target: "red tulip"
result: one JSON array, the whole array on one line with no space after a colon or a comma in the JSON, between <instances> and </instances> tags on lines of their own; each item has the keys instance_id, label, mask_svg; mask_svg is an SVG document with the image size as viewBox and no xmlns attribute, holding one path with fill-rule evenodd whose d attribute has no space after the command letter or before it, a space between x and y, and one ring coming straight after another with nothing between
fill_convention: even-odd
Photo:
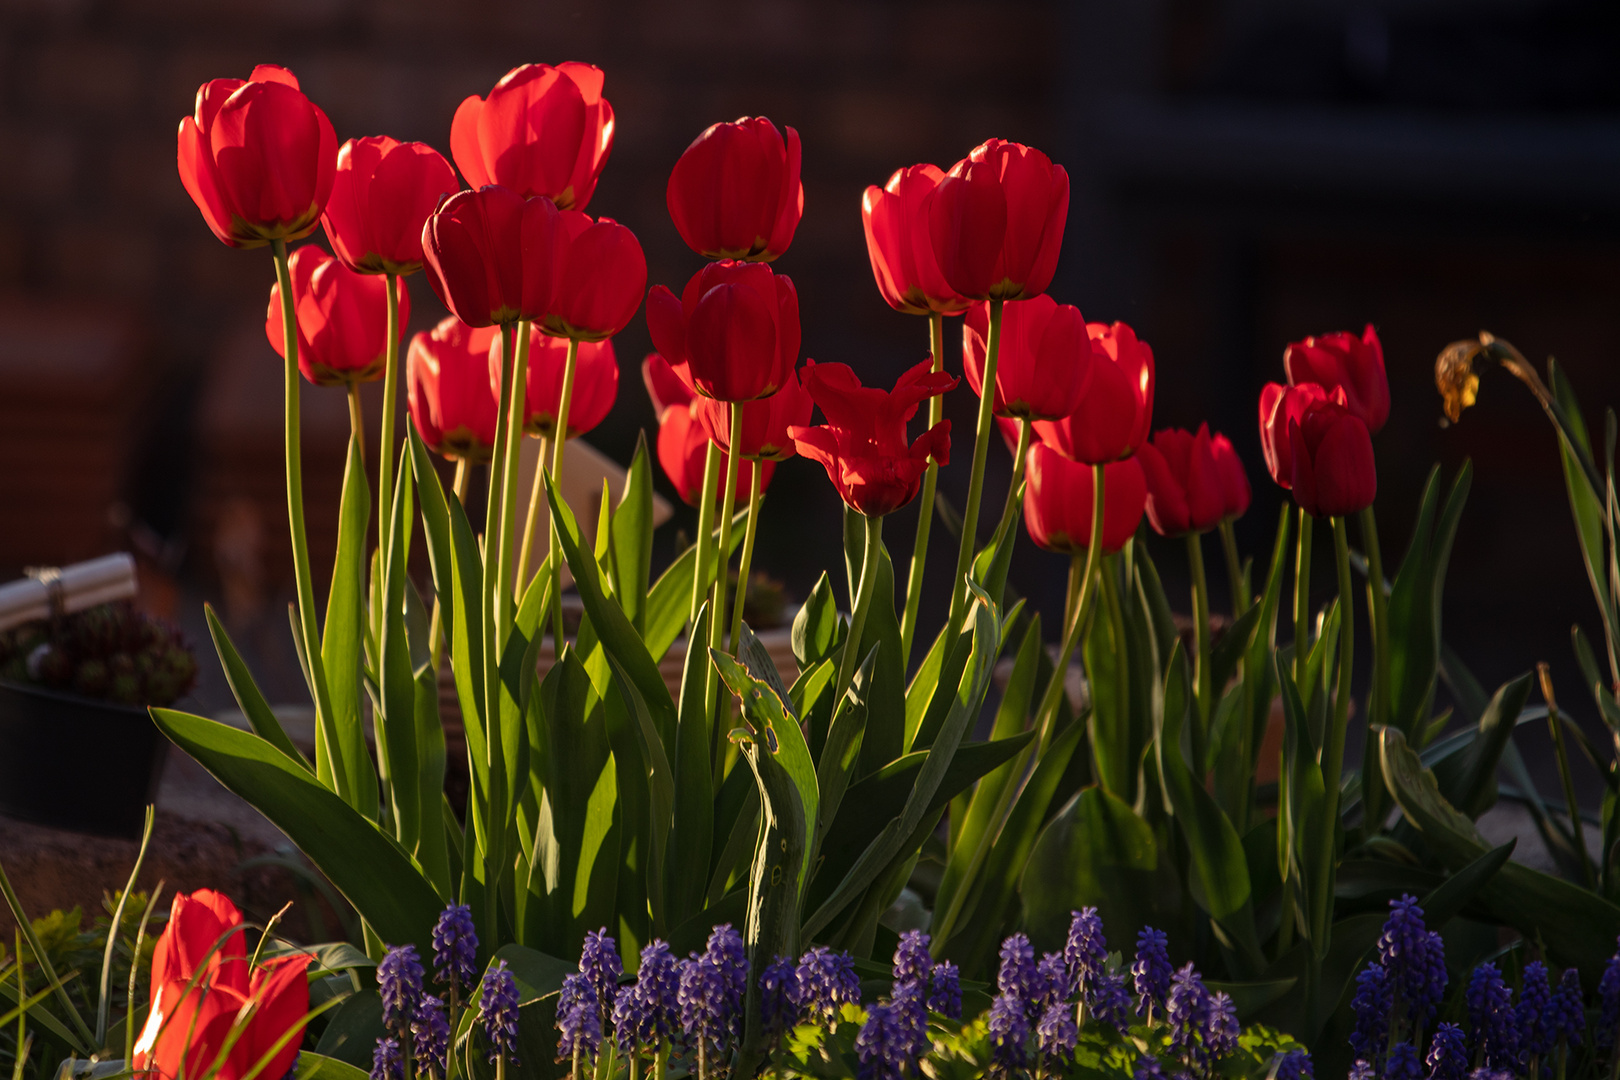
<instances>
[{"instance_id":1,"label":"red tulip","mask_svg":"<svg viewBox=\"0 0 1620 1080\"><path fill-rule=\"evenodd\" d=\"M1046 444L1036 443L1029 448L1026 470L1027 483L1024 498L1024 517L1029 534L1038 546L1051 551L1072 553L1089 549L1094 501L1093 467L1071 461ZM1146 506L1147 488L1141 464L1134 457L1105 465L1103 547L1105 553L1117 553L1136 532Z\"/></svg>"},{"instance_id":2,"label":"red tulip","mask_svg":"<svg viewBox=\"0 0 1620 1080\"><path fill-rule=\"evenodd\" d=\"M1091 381L1077 410L1060 420L1035 422L1035 435L1073 460L1086 464L1099 464L1127 457L1143 444L1151 427L1155 374L1153 351L1122 321L1110 326L1098 323L1087 324L1094 351Z\"/></svg>"},{"instance_id":3,"label":"red tulip","mask_svg":"<svg viewBox=\"0 0 1620 1080\"><path fill-rule=\"evenodd\" d=\"M246 80L214 79L198 89L194 116L180 120L177 159L182 182L216 237L232 247L254 248L276 240L296 240L314 231L333 188L337 143L327 115L300 92L297 79L287 70L273 65L259 65Z\"/></svg>"},{"instance_id":4,"label":"red tulip","mask_svg":"<svg viewBox=\"0 0 1620 1080\"><path fill-rule=\"evenodd\" d=\"M1212 438L1211 447L1223 494L1224 518L1235 519L1244 515L1249 507L1251 499L1251 489L1242 461L1229 439L1223 434L1216 434Z\"/></svg>"},{"instance_id":5,"label":"red tulip","mask_svg":"<svg viewBox=\"0 0 1620 1080\"><path fill-rule=\"evenodd\" d=\"M674 404L662 412L657 442L657 453L660 464L682 500L692 507L700 507L709 438L696 416L693 404ZM738 490L751 492L755 467L760 469L760 488L762 492L768 487L776 466L773 460L755 461L740 459L737 474ZM714 496L715 506L720 504L729 459L722 452Z\"/></svg>"},{"instance_id":6,"label":"red tulip","mask_svg":"<svg viewBox=\"0 0 1620 1080\"><path fill-rule=\"evenodd\" d=\"M796 375L790 372L787 383L772 396L743 403L741 457L760 458L781 461L795 454L794 442L788 431L791 427L807 425L811 419L814 403ZM730 453L730 409L727 403L700 396L695 399L694 408L708 438L723 450Z\"/></svg>"},{"instance_id":7,"label":"red tulip","mask_svg":"<svg viewBox=\"0 0 1620 1080\"><path fill-rule=\"evenodd\" d=\"M912 314L958 314L972 303L955 292L946 282L935 259L927 213L927 199L945 174L932 164L920 164L895 171L884 188L868 185L862 203L862 217L870 261L880 292L893 309Z\"/></svg>"},{"instance_id":8,"label":"red tulip","mask_svg":"<svg viewBox=\"0 0 1620 1080\"><path fill-rule=\"evenodd\" d=\"M349 269L363 273L408 275L420 269L423 259L421 229L441 198L459 190L453 169L437 151L420 142L401 143L385 135L346 141L338 152L335 182L321 222L335 254Z\"/></svg>"},{"instance_id":9,"label":"red tulip","mask_svg":"<svg viewBox=\"0 0 1620 1080\"><path fill-rule=\"evenodd\" d=\"M577 346L575 378L568 416L568 438L575 438L593 429L609 414L616 398L619 373L612 341L597 342L582 342ZM527 371L524 430L531 435L550 437L554 434L561 401L568 340L544 334L536 327L532 329ZM504 355L502 337L497 332L488 345L488 375L491 395L499 395Z\"/></svg>"},{"instance_id":10,"label":"red tulip","mask_svg":"<svg viewBox=\"0 0 1620 1080\"><path fill-rule=\"evenodd\" d=\"M1288 387L1268 383L1261 396L1261 435L1269 469L1279 485L1292 491L1299 506L1317 517L1345 516L1370 506L1376 495L1376 468L1370 435L1364 422L1347 406L1343 389L1336 388L1330 393L1314 383Z\"/></svg>"},{"instance_id":11,"label":"red tulip","mask_svg":"<svg viewBox=\"0 0 1620 1080\"><path fill-rule=\"evenodd\" d=\"M289 265L298 330L298 365L304 377L313 384L327 386L375 380L383 376L386 357L387 279L372 275L356 273L319 248L309 244L293 252ZM266 335L277 354L285 357L282 299L279 284L272 284L266 318ZM409 298L403 281L395 280L400 310L400 338L409 316Z\"/></svg>"},{"instance_id":12,"label":"red tulip","mask_svg":"<svg viewBox=\"0 0 1620 1080\"><path fill-rule=\"evenodd\" d=\"M846 504L869 517L882 516L902 507L916 496L929 461L948 465L950 421L943 419L907 446L906 426L922 401L954 388L960 380L943 372L932 372L930 361L923 361L902 374L893 391L864 387L850 367L837 363L805 365L803 385L828 422L823 425L789 427L798 452L821 463Z\"/></svg>"},{"instance_id":13,"label":"red tulip","mask_svg":"<svg viewBox=\"0 0 1620 1080\"><path fill-rule=\"evenodd\" d=\"M647 277L646 263L639 241L629 229L609 218L593 219L577 210L560 213L551 305L539 323L548 334L588 341L603 340L621 331L639 308Z\"/></svg>"},{"instance_id":14,"label":"red tulip","mask_svg":"<svg viewBox=\"0 0 1620 1080\"><path fill-rule=\"evenodd\" d=\"M285 1075L297 1056L309 1003L306 971L314 956L300 955L273 960L248 973L240 914L228 899L207 889L174 897L169 923L154 948L149 1015L135 1048L133 1071L138 1075L174 1080L182 1073L201 1077L224 1055L216 1076L222 1080L238 1080L268 1055L262 1075ZM252 1012L233 1046L229 1035L243 1015ZM284 1044L273 1054L269 1053L286 1034ZM222 937L225 941L210 955Z\"/></svg>"},{"instance_id":15,"label":"red tulip","mask_svg":"<svg viewBox=\"0 0 1620 1080\"><path fill-rule=\"evenodd\" d=\"M512 69L494 87L487 98L468 96L457 109L451 128L451 150L458 169L472 188L501 184L524 197L546 196L562 209L585 209L612 148L615 121L612 107L601 94L605 73L592 65L567 61L559 65L529 64Z\"/></svg>"},{"instance_id":16,"label":"red tulip","mask_svg":"<svg viewBox=\"0 0 1620 1080\"><path fill-rule=\"evenodd\" d=\"M1146 512L1153 528L1163 536L1180 536L1192 532L1204 532L1218 524L1226 512L1226 494L1206 423L1194 434L1174 427L1159 431L1137 451L1147 486Z\"/></svg>"},{"instance_id":17,"label":"red tulip","mask_svg":"<svg viewBox=\"0 0 1620 1080\"><path fill-rule=\"evenodd\" d=\"M561 224L559 211L547 197L524 198L505 187L487 186L474 191L460 191L442 202L423 227L424 264L431 287L446 307L470 326L486 326L524 319L537 320L547 315L552 305Z\"/></svg>"},{"instance_id":18,"label":"red tulip","mask_svg":"<svg viewBox=\"0 0 1620 1080\"><path fill-rule=\"evenodd\" d=\"M725 260L707 265L689 280L679 301L666 286L654 286L648 297L647 322L654 346L675 365L686 365L690 381L701 394L728 402L747 401L770 396L786 383L796 363L801 339L797 295L790 279L758 264Z\"/></svg>"},{"instance_id":19,"label":"red tulip","mask_svg":"<svg viewBox=\"0 0 1620 1080\"><path fill-rule=\"evenodd\" d=\"M496 433L498 405L489 374L490 345L501 337L496 327L473 328L450 315L429 332L418 333L412 338L405 362L409 412L426 446L442 456L474 462L487 462L492 459Z\"/></svg>"},{"instance_id":20,"label":"red tulip","mask_svg":"<svg viewBox=\"0 0 1620 1080\"><path fill-rule=\"evenodd\" d=\"M1093 348L1082 313L1072 305L1060 305L1045 295L1004 305L993 408L996 416L1056 421L1078 410L1091 380ZM988 343L988 305L980 303L967 310L963 327L964 372L975 393L981 394Z\"/></svg>"},{"instance_id":21,"label":"red tulip","mask_svg":"<svg viewBox=\"0 0 1620 1080\"><path fill-rule=\"evenodd\" d=\"M1330 390L1338 387L1344 391L1347 406L1366 426L1370 434L1377 434L1387 422L1391 401L1381 343L1372 325L1368 322L1359 338L1344 330L1291 343L1285 350L1284 361L1290 384L1316 383Z\"/></svg>"},{"instance_id":22,"label":"red tulip","mask_svg":"<svg viewBox=\"0 0 1620 1080\"><path fill-rule=\"evenodd\" d=\"M734 122L714 124L699 135L680 157L670 174L666 194L667 209L685 243L706 258L772 261L788 249L803 212L803 188L800 179L801 150L798 132L787 126L786 137L765 117L744 117Z\"/></svg>"},{"instance_id":23,"label":"red tulip","mask_svg":"<svg viewBox=\"0 0 1620 1080\"><path fill-rule=\"evenodd\" d=\"M1069 181L1065 170L1036 149L998 139L990 139L954 165L927 199L926 211L933 250L945 282L961 296L981 300L1023 300L1044 293L1055 271L1069 202Z\"/></svg>"}]
</instances>

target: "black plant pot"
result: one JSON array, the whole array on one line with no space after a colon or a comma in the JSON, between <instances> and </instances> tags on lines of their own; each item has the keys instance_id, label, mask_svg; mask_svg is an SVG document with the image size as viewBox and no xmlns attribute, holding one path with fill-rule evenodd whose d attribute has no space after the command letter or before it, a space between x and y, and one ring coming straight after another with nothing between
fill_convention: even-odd
<instances>
[{"instance_id":1,"label":"black plant pot","mask_svg":"<svg viewBox=\"0 0 1620 1080\"><path fill-rule=\"evenodd\" d=\"M117 837L140 837L146 806L155 801L169 745L143 709L90 699L0 680L0 813L22 820L63 829Z\"/></svg>"}]
</instances>

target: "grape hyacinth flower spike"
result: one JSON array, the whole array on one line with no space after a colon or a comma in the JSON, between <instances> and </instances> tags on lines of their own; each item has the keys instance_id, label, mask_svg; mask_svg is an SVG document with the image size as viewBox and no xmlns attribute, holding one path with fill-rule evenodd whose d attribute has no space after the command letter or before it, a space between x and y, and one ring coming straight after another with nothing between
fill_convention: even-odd
<instances>
[{"instance_id":1,"label":"grape hyacinth flower spike","mask_svg":"<svg viewBox=\"0 0 1620 1080\"><path fill-rule=\"evenodd\" d=\"M615 939L607 934L604 926L599 931L586 933L578 969L588 985L595 1000L599 1023L606 1024L611 1014L617 992L619 979L623 972L623 964L617 951Z\"/></svg>"},{"instance_id":2,"label":"grape hyacinth flower spike","mask_svg":"<svg viewBox=\"0 0 1620 1080\"><path fill-rule=\"evenodd\" d=\"M796 1025L798 1014L799 989L796 965L791 959L779 956L760 974L759 983L762 1019L773 1051L783 1035Z\"/></svg>"},{"instance_id":3,"label":"grape hyacinth flower spike","mask_svg":"<svg viewBox=\"0 0 1620 1080\"><path fill-rule=\"evenodd\" d=\"M1027 1048L1030 1032L1026 1001L1013 993L1003 992L994 999L988 1015L987 1025L992 1051L992 1077L1016 1077L1027 1065Z\"/></svg>"},{"instance_id":4,"label":"grape hyacinth flower spike","mask_svg":"<svg viewBox=\"0 0 1620 1080\"><path fill-rule=\"evenodd\" d=\"M572 1077L577 1080L591 1071L600 1049L603 1033L595 988L586 973L574 972L565 977L558 1003L556 1021L559 1032L557 1061L570 1063Z\"/></svg>"},{"instance_id":5,"label":"grape hyacinth flower spike","mask_svg":"<svg viewBox=\"0 0 1620 1080\"><path fill-rule=\"evenodd\" d=\"M928 1009L951 1019L960 1019L962 1010L960 980L957 965L949 961L941 961L935 964L932 974L932 987L927 1004Z\"/></svg>"},{"instance_id":6,"label":"grape hyacinth flower spike","mask_svg":"<svg viewBox=\"0 0 1620 1080\"><path fill-rule=\"evenodd\" d=\"M477 979L476 962L477 938L470 907L463 904L451 904L444 909L435 926L432 937L434 976L437 982L446 986L452 1005L471 989Z\"/></svg>"},{"instance_id":7,"label":"grape hyacinth flower spike","mask_svg":"<svg viewBox=\"0 0 1620 1080\"><path fill-rule=\"evenodd\" d=\"M1088 991L1096 980L1105 972L1107 961L1107 946L1102 923L1096 907L1086 907L1071 913L1071 922L1063 954L1073 989Z\"/></svg>"},{"instance_id":8,"label":"grape hyacinth flower spike","mask_svg":"<svg viewBox=\"0 0 1620 1080\"><path fill-rule=\"evenodd\" d=\"M893 959L893 983L897 991L903 986L914 984L926 986L930 980L934 962L930 952L930 936L919 930L912 930L901 934Z\"/></svg>"},{"instance_id":9,"label":"grape hyacinth flower spike","mask_svg":"<svg viewBox=\"0 0 1620 1080\"><path fill-rule=\"evenodd\" d=\"M1518 1032L1510 991L1494 963L1482 963L1471 974L1465 997L1473 1040L1474 1059L1493 1069L1512 1069L1518 1064Z\"/></svg>"},{"instance_id":10,"label":"grape hyacinth flower spike","mask_svg":"<svg viewBox=\"0 0 1620 1080\"><path fill-rule=\"evenodd\" d=\"M405 1080L403 1063L399 1041L395 1038L387 1037L377 1039L374 1051L372 1068L370 1072L370 1080Z\"/></svg>"},{"instance_id":11,"label":"grape hyacinth flower spike","mask_svg":"<svg viewBox=\"0 0 1620 1080\"><path fill-rule=\"evenodd\" d=\"M1139 998L1137 1014L1152 1022L1155 1010L1164 1009L1175 972L1168 958L1168 938L1164 932L1152 927L1146 927L1138 934L1136 955L1131 967L1135 991Z\"/></svg>"},{"instance_id":12,"label":"grape hyacinth flower spike","mask_svg":"<svg viewBox=\"0 0 1620 1080\"><path fill-rule=\"evenodd\" d=\"M1466 1035L1460 1025L1443 1021L1436 1027L1425 1062L1428 1067L1430 1080L1465 1080L1469 1065L1469 1060Z\"/></svg>"},{"instance_id":13,"label":"grape hyacinth flower spike","mask_svg":"<svg viewBox=\"0 0 1620 1080\"><path fill-rule=\"evenodd\" d=\"M667 1058L670 1040L678 1029L680 964L663 940L655 940L641 950L636 983L619 989L613 1014L614 1034L621 1053L627 1060L635 1060L637 1054L651 1052L662 1059Z\"/></svg>"},{"instance_id":14,"label":"grape hyacinth flower spike","mask_svg":"<svg viewBox=\"0 0 1620 1080\"><path fill-rule=\"evenodd\" d=\"M1065 1062L1072 1062L1078 1043L1079 1031L1075 1016L1075 1010L1066 1002L1058 1001L1046 1006L1036 1030L1037 1049L1044 1058Z\"/></svg>"},{"instance_id":15,"label":"grape hyacinth flower spike","mask_svg":"<svg viewBox=\"0 0 1620 1080\"><path fill-rule=\"evenodd\" d=\"M486 973L482 981L479 1005L483 1018L484 1031L490 1048L489 1059L496 1065L498 1077L504 1078L505 1064L519 1064L516 1054L519 998L516 982L505 961L498 961Z\"/></svg>"},{"instance_id":16,"label":"grape hyacinth flower spike","mask_svg":"<svg viewBox=\"0 0 1620 1080\"><path fill-rule=\"evenodd\" d=\"M855 1047L859 1067L857 1073L858 1080L896 1080L916 1074L917 1040L913 1029L913 1021L903 1000L873 1004L867 1011L867 1018L856 1036Z\"/></svg>"},{"instance_id":17,"label":"grape hyacinth flower spike","mask_svg":"<svg viewBox=\"0 0 1620 1080\"><path fill-rule=\"evenodd\" d=\"M1415 1045L1421 1041L1424 1028L1434 1018L1448 982L1443 944L1438 934L1427 929L1421 909L1412 895L1404 895L1390 902L1390 913L1377 944L1378 964L1384 968L1392 996L1392 1023L1398 1038L1410 1037Z\"/></svg>"},{"instance_id":18,"label":"grape hyacinth flower spike","mask_svg":"<svg viewBox=\"0 0 1620 1080\"><path fill-rule=\"evenodd\" d=\"M1040 985L1037 966L1032 947L1027 936L1021 933L1015 933L1004 940L1000 952L1000 964L997 980L997 987L1001 994L1011 996L1026 1004L1040 997Z\"/></svg>"},{"instance_id":19,"label":"grape hyacinth flower spike","mask_svg":"<svg viewBox=\"0 0 1620 1080\"><path fill-rule=\"evenodd\" d=\"M801 1015L809 1021L835 1026L843 1005L860 1003L860 984L849 953L836 954L824 946L816 946L801 957L797 972L799 986Z\"/></svg>"},{"instance_id":20,"label":"grape hyacinth flower spike","mask_svg":"<svg viewBox=\"0 0 1620 1080\"><path fill-rule=\"evenodd\" d=\"M1607 1048L1616 1044L1617 1031L1620 1027L1620 938L1617 938L1617 950L1607 962L1598 986L1600 1010L1595 1037L1596 1046Z\"/></svg>"},{"instance_id":21,"label":"grape hyacinth flower spike","mask_svg":"<svg viewBox=\"0 0 1620 1080\"><path fill-rule=\"evenodd\" d=\"M1303 1049L1297 1048L1279 1054L1270 1073L1272 1080L1314 1080L1314 1066L1309 1052Z\"/></svg>"},{"instance_id":22,"label":"grape hyacinth flower spike","mask_svg":"<svg viewBox=\"0 0 1620 1080\"><path fill-rule=\"evenodd\" d=\"M1348 1041L1359 1059L1377 1065L1381 1063L1388 1040L1389 1016L1392 1004L1392 990L1382 965L1370 962L1356 975L1356 990L1351 1005L1355 1021Z\"/></svg>"},{"instance_id":23,"label":"grape hyacinth flower spike","mask_svg":"<svg viewBox=\"0 0 1620 1080\"><path fill-rule=\"evenodd\" d=\"M418 1076L424 1073L436 1080L442 1080L446 1076L450 1038L450 1028L446 1015L444 1002L436 996L424 995L420 1000L410 1028L414 1058L418 1066Z\"/></svg>"},{"instance_id":24,"label":"grape hyacinth flower spike","mask_svg":"<svg viewBox=\"0 0 1620 1080\"><path fill-rule=\"evenodd\" d=\"M406 945L387 949L382 961L378 964L376 977L382 1002L384 1024L397 1035L408 1036L410 1024L415 1017L423 994L423 968L414 945Z\"/></svg>"}]
</instances>

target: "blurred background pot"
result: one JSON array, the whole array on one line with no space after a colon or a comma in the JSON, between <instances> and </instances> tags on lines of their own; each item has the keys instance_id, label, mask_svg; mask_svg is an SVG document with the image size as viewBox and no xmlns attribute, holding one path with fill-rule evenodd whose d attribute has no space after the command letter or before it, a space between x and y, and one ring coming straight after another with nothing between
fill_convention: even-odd
<instances>
[{"instance_id":1,"label":"blurred background pot","mask_svg":"<svg viewBox=\"0 0 1620 1080\"><path fill-rule=\"evenodd\" d=\"M143 709L0 680L0 813L33 823L101 835L139 837L146 805L155 800L169 746Z\"/></svg>"}]
</instances>

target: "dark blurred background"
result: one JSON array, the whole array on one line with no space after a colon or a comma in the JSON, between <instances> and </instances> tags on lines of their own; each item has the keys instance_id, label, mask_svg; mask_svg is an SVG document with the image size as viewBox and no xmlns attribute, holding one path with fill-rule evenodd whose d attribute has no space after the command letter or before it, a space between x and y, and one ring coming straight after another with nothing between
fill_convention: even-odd
<instances>
[{"instance_id":1,"label":"dark blurred background","mask_svg":"<svg viewBox=\"0 0 1620 1080\"><path fill-rule=\"evenodd\" d=\"M1485 377L1481 406L1445 430L1430 373L1439 348L1484 328L1566 366L1598 431L1603 406L1620 393L1620 8L1568 0L1156 0L1059 2L864 0L554 3L496 0L0 0L0 577L125 546L141 555L146 605L198 627L200 600L215 600L288 701L300 685L281 613L291 585L281 468L280 363L263 336L270 256L224 248L207 230L175 174L174 131L201 82L272 61L292 68L343 138L386 133L446 151L454 107L520 62L582 59L603 66L618 125L612 157L589 210L625 221L644 243L652 282L679 287L702 263L680 241L664 210L664 180L683 147L710 122L755 113L798 128L804 145L805 216L792 248L775 266L799 285L805 356L852 363L868 382L886 382L926 354L926 322L889 310L871 282L858 211L862 188L917 160L947 166L991 135L1037 145L1069 170L1074 191L1055 294L1097 320L1128 320L1158 356L1157 426L1209 423L1231 435L1248 464L1256 503L1238 529L1245 550L1264 561L1280 501L1259 457L1254 402L1293 338L1373 322L1384 340L1395 409L1377 444L1384 551L1394 573L1430 465L1450 476L1470 456L1478 472L1452 563L1444 633L1488 687L1549 659L1572 712L1590 714L1567 643L1572 621L1598 631L1565 500L1552 431L1528 394L1499 372ZM776 473L755 562L801 598L824 567L842 579L837 499L817 465L794 460ZM346 412L341 392L305 387L306 494L315 566L330 566ZM623 374L618 407L590 440L622 462L655 421L638 376L649 339L639 317L616 341ZM1065 563L1022 540L1012 584L1056 618ZM949 398L958 455L940 485L959 505L966 490L974 401L964 386ZM942 619L954 546L936 529L924 631ZM1181 548L1152 539L1174 599L1186 604ZM444 315L420 275L411 279L413 332ZM885 536L902 564L916 523L914 509L889 518ZM998 445L986 494L992 520L1010 468ZM198 690L205 708L229 703L215 678ZM1217 607L1224 607L1225 575L1211 541ZM1332 586L1325 554L1316 581L1324 599ZM691 522L684 508L661 542Z\"/></svg>"}]
</instances>

